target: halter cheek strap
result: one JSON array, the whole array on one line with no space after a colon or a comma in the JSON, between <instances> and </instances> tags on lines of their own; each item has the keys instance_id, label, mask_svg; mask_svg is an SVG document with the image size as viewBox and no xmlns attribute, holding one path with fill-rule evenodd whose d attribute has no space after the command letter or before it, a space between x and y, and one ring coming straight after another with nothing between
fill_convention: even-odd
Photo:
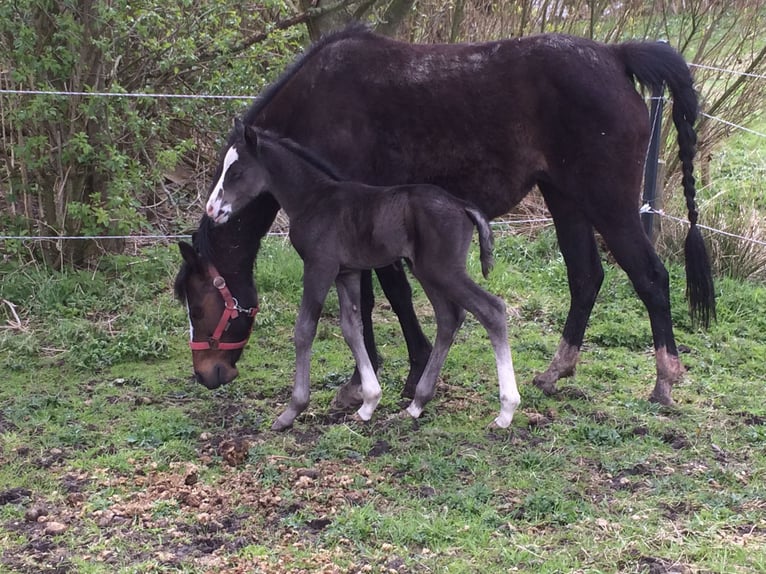
<instances>
[{"instance_id":1,"label":"halter cheek strap","mask_svg":"<svg viewBox=\"0 0 766 574\"><path fill-rule=\"evenodd\" d=\"M209 273L213 278L213 284L218 290L224 301L224 311L211 337L206 341L190 341L190 350L233 350L245 348L253 326L252 323L245 339L238 342L221 342L222 335L228 328L231 321L237 319L241 313L254 319L259 310L258 306L252 307L246 309L240 306L236 298L232 296L226 284L225 280L213 265L209 265Z\"/></svg>"}]
</instances>

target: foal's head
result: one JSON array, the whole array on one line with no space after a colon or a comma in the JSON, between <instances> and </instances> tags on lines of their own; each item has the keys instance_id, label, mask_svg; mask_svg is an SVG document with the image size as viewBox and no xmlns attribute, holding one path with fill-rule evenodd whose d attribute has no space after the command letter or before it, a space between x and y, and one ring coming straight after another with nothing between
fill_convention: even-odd
<instances>
[{"instance_id":1,"label":"foal's head","mask_svg":"<svg viewBox=\"0 0 766 574\"><path fill-rule=\"evenodd\" d=\"M239 211L251 200L268 189L269 175L267 170L258 158L258 136L253 126L245 126L238 117L234 123L234 128L230 144L223 158L220 176L213 187L206 206L207 215L217 224L226 222L231 215Z\"/></svg>"}]
</instances>

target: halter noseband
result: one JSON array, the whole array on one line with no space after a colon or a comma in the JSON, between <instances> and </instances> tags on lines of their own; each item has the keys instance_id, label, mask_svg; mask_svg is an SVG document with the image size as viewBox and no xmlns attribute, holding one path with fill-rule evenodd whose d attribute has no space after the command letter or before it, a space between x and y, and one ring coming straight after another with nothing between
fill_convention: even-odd
<instances>
[{"instance_id":1,"label":"halter noseband","mask_svg":"<svg viewBox=\"0 0 766 574\"><path fill-rule=\"evenodd\" d=\"M238 317L241 313L246 316L254 318L259 310L259 306L251 307L246 309L240 306L238 301L231 293L226 285L225 280L212 264L209 267L209 273L213 278L213 284L219 291L224 301L225 308L213 334L207 341L196 341L190 340L190 346L191 350L234 350L244 348L248 341L253 326L252 323L244 340L237 342L227 343L220 340L224 332L228 329L230 322Z\"/></svg>"}]
</instances>

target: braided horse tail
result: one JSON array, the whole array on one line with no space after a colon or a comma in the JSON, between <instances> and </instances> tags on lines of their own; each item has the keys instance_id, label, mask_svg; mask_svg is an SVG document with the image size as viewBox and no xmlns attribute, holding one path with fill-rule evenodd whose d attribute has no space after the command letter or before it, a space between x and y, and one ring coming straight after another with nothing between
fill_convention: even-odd
<instances>
[{"instance_id":1,"label":"braided horse tail","mask_svg":"<svg viewBox=\"0 0 766 574\"><path fill-rule=\"evenodd\" d=\"M711 319L715 320L715 294L709 257L698 224L698 213L695 200L696 192L693 168L697 137L694 127L698 112L698 100L688 66L682 56L668 44L660 42L628 42L616 46L629 76L636 78L641 84L660 94L667 85L673 98L672 117L676 129L682 173L682 182L690 226L685 243L685 260L687 284L686 293L693 322L708 327Z\"/></svg>"}]
</instances>

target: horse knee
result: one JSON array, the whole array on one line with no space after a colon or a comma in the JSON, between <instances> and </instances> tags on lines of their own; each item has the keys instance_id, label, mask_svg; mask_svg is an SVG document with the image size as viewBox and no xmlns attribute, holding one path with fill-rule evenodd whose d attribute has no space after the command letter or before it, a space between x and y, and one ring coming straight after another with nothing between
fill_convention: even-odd
<instances>
[{"instance_id":1,"label":"horse knee","mask_svg":"<svg viewBox=\"0 0 766 574\"><path fill-rule=\"evenodd\" d=\"M316 332L317 326L315 322L300 322L296 324L294 332L294 344L298 352L311 348Z\"/></svg>"}]
</instances>

